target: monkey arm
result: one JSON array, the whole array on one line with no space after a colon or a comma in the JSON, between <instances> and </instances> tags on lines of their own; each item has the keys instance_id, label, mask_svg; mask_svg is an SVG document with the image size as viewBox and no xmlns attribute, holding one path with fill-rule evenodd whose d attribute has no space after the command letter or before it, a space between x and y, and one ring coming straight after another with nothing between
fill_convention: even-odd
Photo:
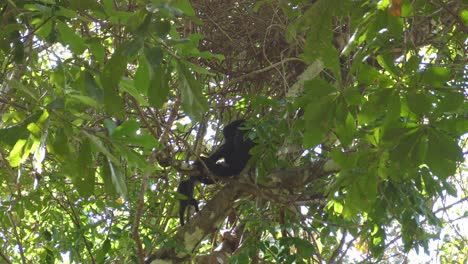
<instances>
[{"instance_id":1,"label":"monkey arm","mask_svg":"<svg viewBox=\"0 0 468 264\"><path fill-rule=\"evenodd\" d=\"M233 149L232 144L228 144L226 143L222 145L219 148L207 158L208 159L214 163L215 163L219 160L226 157L226 155L227 155L233 151Z\"/></svg>"}]
</instances>

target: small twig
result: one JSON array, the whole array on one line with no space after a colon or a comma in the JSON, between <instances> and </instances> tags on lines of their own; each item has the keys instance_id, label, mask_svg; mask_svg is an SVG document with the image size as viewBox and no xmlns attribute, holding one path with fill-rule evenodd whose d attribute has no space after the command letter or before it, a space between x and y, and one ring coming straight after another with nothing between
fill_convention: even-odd
<instances>
[{"instance_id":1,"label":"small twig","mask_svg":"<svg viewBox=\"0 0 468 264\"><path fill-rule=\"evenodd\" d=\"M17 226L15 221L11 213L11 211L12 207L10 206L11 207L7 210L7 214L10 221L13 227L13 233L17 241L18 250L19 250L21 258L23 264L27 264L26 259L24 254L24 250L22 244L21 239L17 230Z\"/></svg>"},{"instance_id":2,"label":"small twig","mask_svg":"<svg viewBox=\"0 0 468 264\"><path fill-rule=\"evenodd\" d=\"M278 62L272 64L264 68L252 71L243 75L232 79L230 82L236 82L248 77L271 70L271 69L275 69L278 66L285 63L292 61L297 61L306 63L303 60L295 57L291 57L293 58L286 58Z\"/></svg>"},{"instance_id":3,"label":"small twig","mask_svg":"<svg viewBox=\"0 0 468 264\"><path fill-rule=\"evenodd\" d=\"M131 235L134 240L136 244L138 255L137 257L140 264L145 264L145 254L143 250L142 243L139 232L140 220L143 214L144 206L145 206L144 202L145 194L147 188L149 177L152 172L144 172L141 183L139 196L137 204L137 208L135 214ZM152 164L154 161L154 155L150 155L148 159L149 164Z\"/></svg>"},{"instance_id":4,"label":"small twig","mask_svg":"<svg viewBox=\"0 0 468 264\"><path fill-rule=\"evenodd\" d=\"M4 263L11 264L11 262L7 257L5 254L2 253L4 252L0 252L0 257L6 262Z\"/></svg>"}]
</instances>

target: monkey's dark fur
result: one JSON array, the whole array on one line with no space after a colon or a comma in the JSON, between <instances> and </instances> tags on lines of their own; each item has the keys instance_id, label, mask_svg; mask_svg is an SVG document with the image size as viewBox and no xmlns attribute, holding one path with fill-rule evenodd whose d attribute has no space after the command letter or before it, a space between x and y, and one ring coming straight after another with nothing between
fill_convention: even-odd
<instances>
[{"instance_id":1,"label":"monkey's dark fur","mask_svg":"<svg viewBox=\"0 0 468 264\"><path fill-rule=\"evenodd\" d=\"M252 140L246 137L247 130L243 129L242 126L245 120L236 120L225 126L223 130L224 142L217 150L208 157L199 157L214 176L223 178L230 177L240 174L247 164L252 155L248 154L250 150L255 144ZM179 213L180 223L183 227L184 223L184 215L187 207L191 205L195 207L195 211L198 212L198 203L193 196L195 182L199 181L205 184L212 184L215 182L209 176L205 175L193 176L186 180L181 181L178 187L178 192L186 196L186 200L180 200ZM203 166L200 162L196 162L195 165L200 171L203 171ZM222 159L225 160L221 162L217 162Z\"/></svg>"}]
</instances>

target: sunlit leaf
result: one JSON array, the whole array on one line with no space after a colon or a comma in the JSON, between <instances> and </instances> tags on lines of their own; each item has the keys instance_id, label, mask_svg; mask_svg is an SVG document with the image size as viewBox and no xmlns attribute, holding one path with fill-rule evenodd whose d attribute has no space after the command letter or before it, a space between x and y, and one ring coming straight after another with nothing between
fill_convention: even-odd
<instances>
[{"instance_id":1,"label":"sunlit leaf","mask_svg":"<svg viewBox=\"0 0 468 264\"><path fill-rule=\"evenodd\" d=\"M10 152L9 155L8 159L10 166L15 167L19 166L23 161L22 158L24 154L24 146L25 146L27 141L23 139L19 140L18 140Z\"/></svg>"}]
</instances>

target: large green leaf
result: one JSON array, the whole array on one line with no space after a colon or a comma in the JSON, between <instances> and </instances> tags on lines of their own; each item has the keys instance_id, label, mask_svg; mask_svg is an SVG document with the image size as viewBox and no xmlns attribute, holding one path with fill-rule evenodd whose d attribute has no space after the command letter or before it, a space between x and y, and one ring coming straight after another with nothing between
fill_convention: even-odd
<instances>
[{"instance_id":1,"label":"large green leaf","mask_svg":"<svg viewBox=\"0 0 468 264\"><path fill-rule=\"evenodd\" d=\"M95 178L95 171L93 159L93 155L91 149L91 143L89 139L86 138L82 140L81 145L75 165L76 167L72 175L72 179L73 183L80 195L84 197L88 197L94 194Z\"/></svg>"},{"instance_id":2,"label":"large green leaf","mask_svg":"<svg viewBox=\"0 0 468 264\"><path fill-rule=\"evenodd\" d=\"M319 78L315 78L315 79L307 81L304 84L304 90L306 94L308 100L313 101L318 100L316 101L321 100L321 98L337 92L337 89L332 85L324 80Z\"/></svg>"},{"instance_id":3,"label":"large green leaf","mask_svg":"<svg viewBox=\"0 0 468 264\"><path fill-rule=\"evenodd\" d=\"M333 100L334 96L330 96L321 99L323 100L316 102L312 102L307 105L304 115L306 121L306 125L303 139L303 143L306 148L312 148L316 146L322 142L328 132L332 127L332 119L334 111L335 110Z\"/></svg>"},{"instance_id":4,"label":"large green leaf","mask_svg":"<svg viewBox=\"0 0 468 264\"><path fill-rule=\"evenodd\" d=\"M157 65L159 66L154 67L152 72L151 79L147 94L148 96L148 100L151 105L156 108L161 108L166 101L169 94L169 90L168 80L169 76L166 72L166 68L162 65Z\"/></svg>"},{"instance_id":5,"label":"large green leaf","mask_svg":"<svg viewBox=\"0 0 468 264\"><path fill-rule=\"evenodd\" d=\"M150 70L149 63L145 59L143 56L139 61L138 67L135 73L134 80L134 85L137 90L142 94L146 94L150 86Z\"/></svg>"},{"instance_id":6,"label":"large green leaf","mask_svg":"<svg viewBox=\"0 0 468 264\"><path fill-rule=\"evenodd\" d=\"M439 67L435 67L433 66L426 69L419 74L421 79L421 83L434 86L446 86L448 81L451 79L450 70L447 68Z\"/></svg>"},{"instance_id":7,"label":"large green leaf","mask_svg":"<svg viewBox=\"0 0 468 264\"><path fill-rule=\"evenodd\" d=\"M179 83L182 94L182 106L188 115L196 120L200 120L203 114L208 110L208 106L207 102L205 98L202 94L202 88L201 84L197 81L195 79L190 71L182 62L178 62L177 65L179 79Z\"/></svg>"},{"instance_id":8,"label":"large green leaf","mask_svg":"<svg viewBox=\"0 0 468 264\"><path fill-rule=\"evenodd\" d=\"M454 174L457 168L457 162L463 161L463 151L457 143L455 139L450 137L439 131L431 130L429 134L428 141L428 148L427 152L426 161L432 172L443 179Z\"/></svg>"},{"instance_id":9,"label":"large green leaf","mask_svg":"<svg viewBox=\"0 0 468 264\"><path fill-rule=\"evenodd\" d=\"M93 75L88 71L86 71L82 74L84 74L84 87L88 94L90 96L98 102L102 103L103 99L103 92L101 88L97 83Z\"/></svg>"},{"instance_id":10,"label":"large green leaf","mask_svg":"<svg viewBox=\"0 0 468 264\"><path fill-rule=\"evenodd\" d=\"M121 171L121 169L108 159L108 166L110 173L111 178L111 182L105 182L106 185L112 184L118 194L125 198L126 196L127 198L127 189L125 176Z\"/></svg>"},{"instance_id":11,"label":"large green leaf","mask_svg":"<svg viewBox=\"0 0 468 264\"><path fill-rule=\"evenodd\" d=\"M58 20L56 23L59 34L59 38L62 43L66 45L69 45L72 52L76 54L81 54L86 48L85 42L83 38L75 33L76 32L63 22Z\"/></svg>"},{"instance_id":12,"label":"large green leaf","mask_svg":"<svg viewBox=\"0 0 468 264\"><path fill-rule=\"evenodd\" d=\"M42 115L42 111L38 111L19 122L9 126L0 129L0 143L6 144L7 146L11 146L15 145L18 140L21 139L26 139L29 135L29 131L27 130L27 126L31 123L35 121Z\"/></svg>"},{"instance_id":13,"label":"large green leaf","mask_svg":"<svg viewBox=\"0 0 468 264\"><path fill-rule=\"evenodd\" d=\"M116 128L115 129L111 135L112 137L117 138L122 138L126 136L131 136L136 135L137 130L141 127L140 126L138 122L134 120L130 120L123 123Z\"/></svg>"},{"instance_id":14,"label":"large green leaf","mask_svg":"<svg viewBox=\"0 0 468 264\"><path fill-rule=\"evenodd\" d=\"M451 113L455 112L460 111L462 110L463 104L467 102L466 99L465 95L461 92L448 90L449 91L441 91L437 93L438 98L439 96L439 101L437 104L435 111L439 112L440 113Z\"/></svg>"},{"instance_id":15,"label":"large green leaf","mask_svg":"<svg viewBox=\"0 0 468 264\"><path fill-rule=\"evenodd\" d=\"M125 70L127 65L126 57L124 55L122 50L118 49L112 56L111 58L104 68L102 75L102 82L104 89L104 104L107 111L112 115L118 118L123 119L125 111L122 99L119 94L118 85Z\"/></svg>"},{"instance_id":16,"label":"large green leaf","mask_svg":"<svg viewBox=\"0 0 468 264\"><path fill-rule=\"evenodd\" d=\"M410 110L416 114L423 116L428 114L432 108L433 104L433 101L430 95L426 93L422 92L419 93L415 91L409 91L406 96L407 103Z\"/></svg>"}]
</instances>

